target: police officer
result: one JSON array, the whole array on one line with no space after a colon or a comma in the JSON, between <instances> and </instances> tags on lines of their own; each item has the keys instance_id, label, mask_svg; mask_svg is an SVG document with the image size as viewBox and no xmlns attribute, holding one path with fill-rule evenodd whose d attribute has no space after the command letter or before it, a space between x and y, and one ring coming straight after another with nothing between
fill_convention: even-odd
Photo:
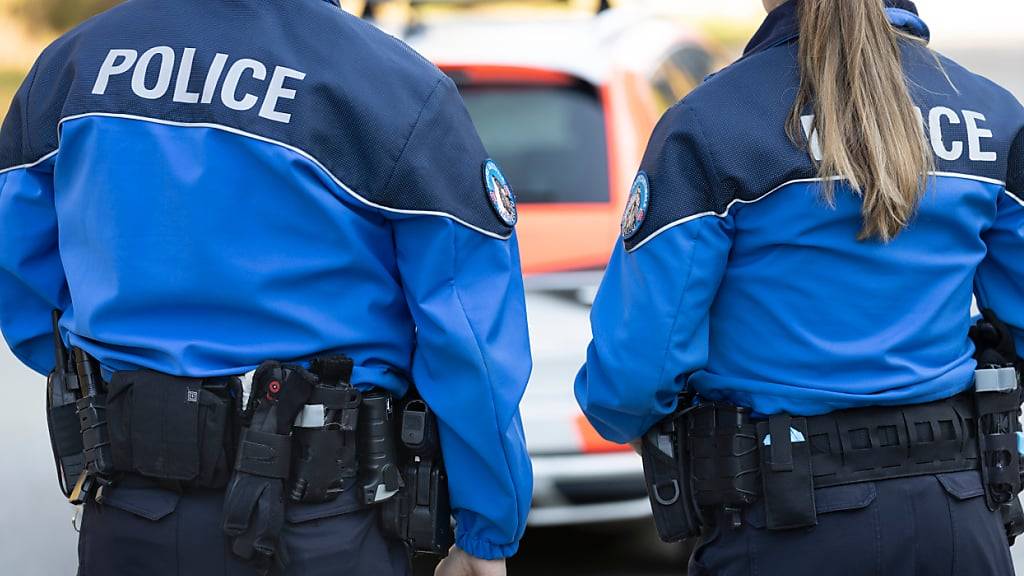
<instances>
[{"instance_id":1,"label":"police officer","mask_svg":"<svg viewBox=\"0 0 1024 576\"><path fill-rule=\"evenodd\" d=\"M968 337L972 297L1005 322L1019 350L1024 342L1024 109L1007 91L928 50L929 29L907 0L764 0L770 14L741 57L669 110L656 128L633 188L621 235L592 311L593 341L574 388L579 402L594 426L609 440L631 442L675 410L680 392L696 393L695 400L684 396L693 466L710 465L711 475L691 474L688 483L711 488L695 494L705 522L703 543L691 560L691 574L846 574L1013 575L1002 515L1020 487L1014 434L1020 391L1007 392L1006 431L978 440L990 417L986 384L1010 378L975 377L975 348ZM717 406L717 416L693 425L706 406ZM998 436L1002 449L986 444Z\"/></svg>"},{"instance_id":2,"label":"police officer","mask_svg":"<svg viewBox=\"0 0 1024 576\"><path fill-rule=\"evenodd\" d=\"M51 309L61 310L61 340L96 361L106 385L128 381L134 388L130 442L155 441L159 454L193 454L195 443L210 440L180 420L185 403L206 403L208 384L245 375L267 361L277 361L255 376L256 396L246 407L275 406L286 436L295 407L283 401L293 382L308 386L314 357L339 354L351 360L349 380L361 390L389 391L400 398L413 382L438 419L457 531L456 545L439 574L503 574L505 558L516 552L531 502L531 469L517 408L531 369L511 188L482 146L452 81L400 42L340 10L336 0L134 0L87 21L46 48L17 94L0 136L0 328L15 355L40 374L54 369L53 339L48 337ZM324 504L289 504L284 511L273 470L254 494L236 470L231 502L245 505L222 534L225 483L215 489L160 472L189 465L135 448L131 461L149 460L155 473L119 472L100 500L86 502L79 544L80 575L254 574L258 568L284 574L406 575L410 566L402 543L381 533L377 508L360 501L355 488ZM268 449L254 460L277 458L271 437L249 434L247 450Z\"/></svg>"}]
</instances>

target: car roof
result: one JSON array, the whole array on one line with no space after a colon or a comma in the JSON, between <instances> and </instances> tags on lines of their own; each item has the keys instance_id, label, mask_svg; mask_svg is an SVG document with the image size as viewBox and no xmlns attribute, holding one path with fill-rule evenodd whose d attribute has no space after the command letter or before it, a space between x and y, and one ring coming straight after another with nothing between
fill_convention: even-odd
<instances>
[{"instance_id":1,"label":"car roof","mask_svg":"<svg viewBox=\"0 0 1024 576\"><path fill-rule=\"evenodd\" d=\"M561 13L499 18L488 14L433 19L414 26L403 38L411 46L439 66L503 66L542 69L569 74L594 85L605 85L613 71L623 69L651 73L663 55L674 46L688 42L699 43L700 38L678 18L668 14L633 8L616 8L597 14Z\"/></svg>"}]
</instances>

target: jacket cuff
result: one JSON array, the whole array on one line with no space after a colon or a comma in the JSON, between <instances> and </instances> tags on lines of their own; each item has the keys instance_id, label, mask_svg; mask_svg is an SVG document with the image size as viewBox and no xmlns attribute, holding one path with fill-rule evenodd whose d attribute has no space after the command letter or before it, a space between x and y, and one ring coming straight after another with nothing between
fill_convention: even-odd
<instances>
[{"instance_id":1,"label":"jacket cuff","mask_svg":"<svg viewBox=\"0 0 1024 576\"><path fill-rule=\"evenodd\" d=\"M458 547L472 556L486 560L495 560L507 558L513 556L517 553L519 546L519 541L507 544L498 544L482 539L472 537L464 533L457 533L456 543Z\"/></svg>"}]
</instances>

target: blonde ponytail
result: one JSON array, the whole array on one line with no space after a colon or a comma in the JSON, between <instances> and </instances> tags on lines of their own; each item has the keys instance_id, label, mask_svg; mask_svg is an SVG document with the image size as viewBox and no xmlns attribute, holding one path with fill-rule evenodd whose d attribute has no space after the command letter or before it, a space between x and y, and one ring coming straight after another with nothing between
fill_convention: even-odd
<instances>
[{"instance_id":1,"label":"blonde ponytail","mask_svg":"<svg viewBox=\"0 0 1024 576\"><path fill-rule=\"evenodd\" d=\"M925 139L923 124L911 98L903 71L900 45L903 40L919 41L890 26L882 0L798 0L800 17L799 56L801 83L788 128L789 137L810 147L810 134L815 134L820 148L819 175L824 179L823 190L829 202L834 200L834 179L838 177L847 182L863 196L863 227L858 239L892 240L906 227L916 211L924 191L929 172L934 169L934 159ZM814 115L810 129L806 130L801 117L809 105Z\"/></svg>"}]
</instances>

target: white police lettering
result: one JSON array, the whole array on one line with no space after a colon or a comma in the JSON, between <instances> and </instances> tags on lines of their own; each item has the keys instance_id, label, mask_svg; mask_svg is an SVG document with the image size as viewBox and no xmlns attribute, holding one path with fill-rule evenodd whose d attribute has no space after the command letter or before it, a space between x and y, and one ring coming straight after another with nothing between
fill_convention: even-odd
<instances>
[{"instance_id":1,"label":"white police lettering","mask_svg":"<svg viewBox=\"0 0 1024 576\"><path fill-rule=\"evenodd\" d=\"M237 88L243 73L247 70L251 70L251 74L254 79L262 81L266 79L266 66L256 60L248 59L240 59L232 65L227 74L221 92L221 99L225 106L235 110L244 111L252 109L258 101L257 96L250 94L245 94L241 99L237 98Z\"/></svg>"},{"instance_id":2,"label":"white police lettering","mask_svg":"<svg viewBox=\"0 0 1024 576\"><path fill-rule=\"evenodd\" d=\"M295 83L305 80L304 72L281 66L275 66L270 74L267 65L257 60L246 58L234 59L227 54L217 53L211 58L205 58L194 48L188 47L178 52L167 46L157 46L145 51L140 55L138 51L129 49L113 49L109 51L100 68L92 90L92 94L105 95L111 82L131 71L130 85L132 92L140 98L155 100L169 97L171 101L184 104L213 104L218 95L221 104L233 110L248 111L258 108L258 115L268 120L286 124L291 122L291 114L279 110L282 100L293 100L298 96ZM196 62L201 70L207 61L205 77L195 75ZM264 86L254 94L246 89L255 85ZM192 91L202 85L202 92Z\"/></svg>"},{"instance_id":3,"label":"white police lettering","mask_svg":"<svg viewBox=\"0 0 1024 576\"><path fill-rule=\"evenodd\" d=\"M295 90L284 87L284 83L287 79L292 78L300 81L305 78L305 73L282 67L277 67L275 70L259 113L259 116L272 120L284 123L289 123L291 118L290 114L280 112L276 110L276 106L279 99L283 98L288 99L294 99L296 95Z\"/></svg>"},{"instance_id":4,"label":"white police lettering","mask_svg":"<svg viewBox=\"0 0 1024 576\"><path fill-rule=\"evenodd\" d=\"M175 61L175 54L170 47L162 46L150 49L141 55L135 65L131 83L132 89L135 94L143 98L155 100L164 96L169 88ZM156 56L160 56L160 64L157 82L152 89L146 87L145 82L151 63Z\"/></svg>"},{"instance_id":5,"label":"white police lettering","mask_svg":"<svg viewBox=\"0 0 1024 576\"><path fill-rule=\"evenodd\" d=\"M805 134L808 138L810 143L810 150L813 157L818 162L822 161L823 156L820 144L819 134L816 128L812 133L811 131L814 119L814 115L806 115L801 117L803 129Z\"/></svg>"},{"instance_id":6,"label":"white police lettering","mask_svg":"<svg viewBox=\"0 0 1024 576\"><path fill-rule=\"evenodd\" d=\"M926 120L921 109L914 109L922 124L926 125L929 142L937 157L946 161L957 161L963 157L965 142L948 138L950 126L965 125L967 136L966 144L969 160L979 162L994 162L998 160L997 152L983 150L983 140L994 138L992 131L978 124L987 121L983 114L968 110L963 110L959 113L948 107L939 106L930 110ZM819 162L823 159L817 130L811 131L814 115L806 115L801 118L805 136L809 139L812 156Z\"/></svg>"},{"instance_id":7,"label":"white police lettering","mask_svg":"<svg viewBox=\"0 0 1024 576\"><path fill-rule=\"evenodd\" d=\"M994 152L981 151L981 139L989 139L993 137L992 131L978 126L978 121L986 121L986 117L981 113L965 110L963 112L967 128L968 136L969 158L973 161L995 162L999 156Z\"/></svg>"},{"instance_id":8,"label":"white police lettering","mask_svg":"<svg viewBox=\"0 0 1024 576\"><path fill-rule=\"evenodd\" d=\"M963 143L958 141L952 142L949 148L945 146L942 133L942 119L945 118L949 125L957 125L962 122L956 112L949 108L940 106L934 108L929 112L928 125L928 130L932 146L936 155L940 158L947 161L954 161L959 159L963 153Z\"/></svg>"},{"instance_id":9,"label":"white police lettering","mask_svg":"<svg viewBox=\"0 0 1024 576\"><path fill-rule=\"evenodd\" d=\"M217 53L211 64L204 86L201 102L204 104L208 104L212 103L216 89L229 57L226 53Z\"/></svg>"},{"instance_id":10,"label":"white police lettering","mask_svg":"<svg viewBox=\"0 0 1024 576\"><path fill-rule=\"evenodd\" d=\"M199 93L189 92L189 83L191 78L194 56L196 52L196 48L185 48L176 79L173 101L181 103L194 104L199 101Z\"/></svg>"},{"instance_id":11,"label":"white police lettering","mask_svg":"<svg viewBox=\"0 0 1024 576\"><path fill-rule=\"evenodd\" d=\"M129 70L136 63L139 54L134 50L111 50L102 65L94 87L91 93L101 95L105 93L109 80L111 76L121 74Z\"/></svg>"}]
</instances>

